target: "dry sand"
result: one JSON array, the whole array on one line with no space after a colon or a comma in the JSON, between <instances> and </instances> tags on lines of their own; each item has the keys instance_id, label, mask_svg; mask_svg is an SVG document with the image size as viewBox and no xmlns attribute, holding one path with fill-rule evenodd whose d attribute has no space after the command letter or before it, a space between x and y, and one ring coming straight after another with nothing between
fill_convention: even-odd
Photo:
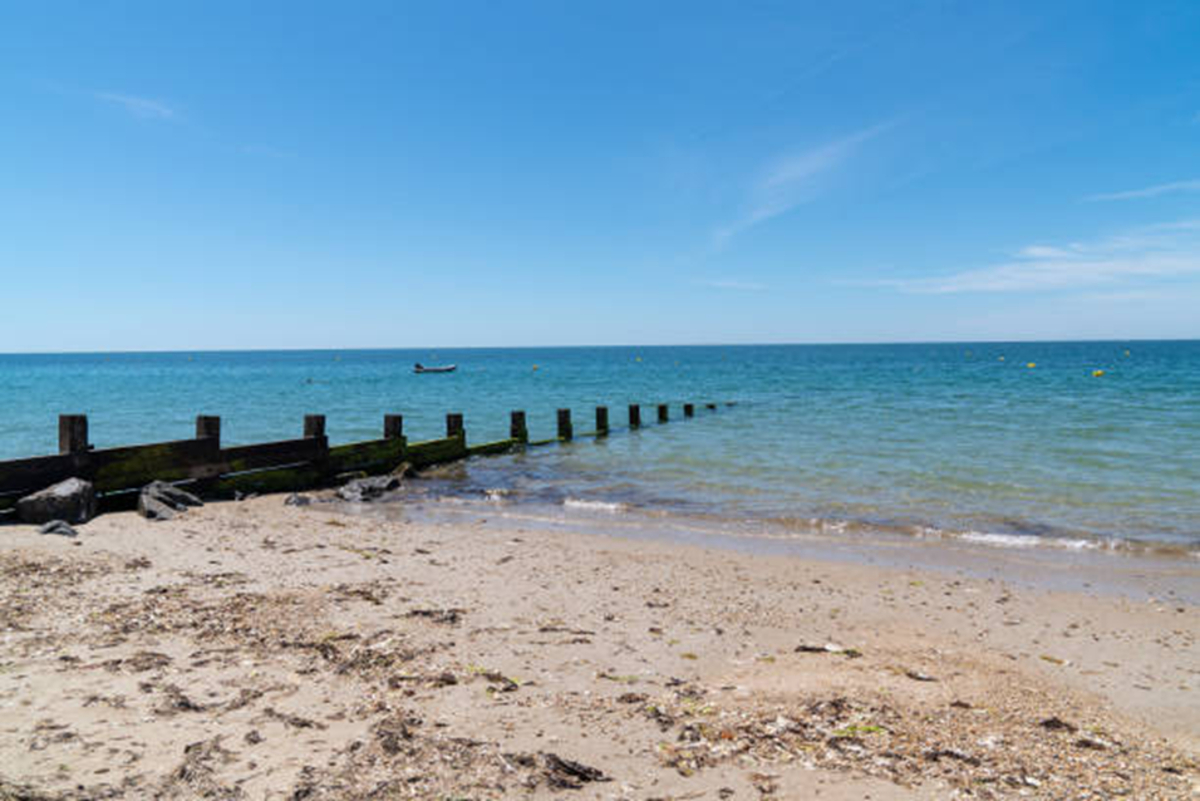
<instances>
[{"instance_id":1,"label":"dry sand","mask_svg":"<svg viewBox=\"0 0 1200 801\"><path fill-rule=\"evenodd\" d=\"M347 515L327 505L287 507L279 496L203 507L161 524L118 513L83 526L78 540L39 535L30 527L0 528L0 798L599 798L670 799L1192 798L1200 785L1200 664L1196 644L1200 613L1194 606L1040 591L946 574L746 554L484 522L410 523Z\"/></svg>"}]
</instances>

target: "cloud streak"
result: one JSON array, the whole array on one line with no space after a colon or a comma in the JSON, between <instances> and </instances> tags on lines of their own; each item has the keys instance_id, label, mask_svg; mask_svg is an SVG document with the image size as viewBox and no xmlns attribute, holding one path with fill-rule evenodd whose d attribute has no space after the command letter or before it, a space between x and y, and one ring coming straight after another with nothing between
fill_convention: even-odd
<instances>
[{"instance_id":1,"label":"cloud streak","mask_svg":"<svg viewBox=\"0 0 1200 801\"><path fill-rule=\"evenodd\" d=\"M810 149L778 158L767 166L751 188L743 213L735 220L716 229L714 238L718 245L725 244L736 235L815 199L819 193L822 179L842 164L862 145L891 127L893 123L887 122L870 127Z\"/></svg>"},{"instance_id":2,"label":"cloud streak","mask_svg":"<svg viewBox=\"0 0 1200 801\"><path fill-rule=\"evenodd\" d=\"M1116 201L1147 198L1168 194L1200 191L1200 180L1186 180L1152 186L1139 189L1119 192L1091 195L1084 199L1089 202L1099 202Z\"/></svg>"},{"instance_id":3,"label":"cloud streak","mask_svg":"<svg viewBox=\"0 0 1200 801\"><path fill-rule=\"evenodd\" d=\"M946 294L1057 291L1137 283L1172 277L1200 274L1200 220L1186 220L1141 227L1119 235L1089 243L1074 243L1059 247L1036 245L1024 248L1008 261L976 269L966 270L944 276L914 279L893 279L874 281L871 285L887 287L914 294Z\"/></svg>"},{"instance_id":4,"label":"cloud streak","mask_svg":"<svg viewBox=\"0 0 1200 801\"><path fill-rule=\"evenodd\" d=\"M174 118L178 115L175 109L159 101L120 93L98 93L93 95L99 100L123 109L134 117L145 119L154 119L165 120Z\"/></svg>"}]
</instances>

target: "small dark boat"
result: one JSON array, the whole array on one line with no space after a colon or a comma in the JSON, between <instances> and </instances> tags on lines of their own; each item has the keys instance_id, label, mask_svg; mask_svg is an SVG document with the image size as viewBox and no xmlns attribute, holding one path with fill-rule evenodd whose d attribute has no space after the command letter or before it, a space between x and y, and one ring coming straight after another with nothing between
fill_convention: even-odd
<instances>
[{"instance_id":1,"label":"small dark boat","mask_svg":"<svg viewBox=\"0 0 1200 801\"><path fill-rule=\"evenodd\" d=\"M457 368L456 364L437 366L426 366L419 363L414 364L414 373L447 373L454 372Z\"/></svg>"}]
</instances>

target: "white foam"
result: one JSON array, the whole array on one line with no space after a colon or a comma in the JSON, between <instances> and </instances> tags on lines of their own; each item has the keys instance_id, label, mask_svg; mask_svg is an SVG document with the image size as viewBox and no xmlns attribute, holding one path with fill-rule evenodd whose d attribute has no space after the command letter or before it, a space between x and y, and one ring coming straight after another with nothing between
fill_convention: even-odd
<instances>
[{"instance_id":1,"label":"white foam","mask_svg":"<svg viewBox=\"0 0 1200 801\"><path fill-rule=\"evenodd\" d=\"M628 507L624 504L615 502L609 502L590 500L568 498L563 501L563 507L588 511L597 511L611 513L626 511Z\"/></svg>"},{"instance_id":2,"label":"white foam","mask_svg":"<svg viewBox=\"0 0 1200 801\"><path fill-rule=\"evenodd\" d=\"M1056 538L1049 538L1032 535L1016 535L969 531L959 535L962 540L995 547L1014 548L1053 547L1071 550L1084 550L1098 547L1096 542L1080 539Z\"/></svg>"}]
</instances>

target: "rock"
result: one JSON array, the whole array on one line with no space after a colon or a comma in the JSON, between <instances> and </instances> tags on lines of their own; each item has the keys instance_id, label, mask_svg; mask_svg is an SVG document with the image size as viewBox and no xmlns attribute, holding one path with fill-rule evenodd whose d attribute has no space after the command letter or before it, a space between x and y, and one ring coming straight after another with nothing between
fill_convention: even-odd
<instances>
[{"instance_id":1,"label":"rock","mask_svg":"<svg viewBox=\"0 0 1200 801\"><path fill-rule=\"evenodd\" d=\"M297 507L310 505L313 499L309 496L296 493L291 493L285 498L284 503L287 506L297 506Z\"/></svg>"},{"instance_id":2,"label":"rock","mask_svg":"<svg viewBox=\"0 0 1200 801\"><path fill-rule=\"evenodd\" d=\"M183 511L190 507L203 505L203 501L194 495L165 482L155 481L143 488L139 495L138 513L150 520L168 520L173 518L176 512Z\"/></svg>"},{"instance_id":3,"label":"rock","mask_svg":"<svg viewBox=\"0 0 1200 801\"><path fill-rule=\"evenodd\" d=\"M397 489L403 484L400 476L390 475L353 479L337 490L338 499L349 502L366 502L379 497L390 491Z\"/></svg>"},{"instance_id":4,"label":"rock","mask_svg":"<svg viewBox=\"0 0 1200 801\"><path fill-rule=\"evenodd\" d=\"M25 523L38 525L56 521L63 521L69 524L79 524L87 522L96 515L96 497L93 483L77 478L71 478L20 499L17 504L17 513L20 520Z\"/></svg>"},{"instance_id":5,"label":"rock","mask_svg":"<svg viewBox=\"0 0 1200 801\"><path fill-rule=\"evenodd\" d=\"M39 534L54 534L69 537L74 537L78 536L78 532L68 524L61 520L54 520L39 527Z\"/></svg>"},{"instance_id":6,"label":"rock","mask_svg":"<svg viewBox=\"0 0 1200 801\"><path fill-rule=\"evenodd\" d=\"M172 520L175 516L175 510L171 507L154 497L143 492L139 496L137 513L149 520L156 521Z\"/></svg>"}]
</instances>

